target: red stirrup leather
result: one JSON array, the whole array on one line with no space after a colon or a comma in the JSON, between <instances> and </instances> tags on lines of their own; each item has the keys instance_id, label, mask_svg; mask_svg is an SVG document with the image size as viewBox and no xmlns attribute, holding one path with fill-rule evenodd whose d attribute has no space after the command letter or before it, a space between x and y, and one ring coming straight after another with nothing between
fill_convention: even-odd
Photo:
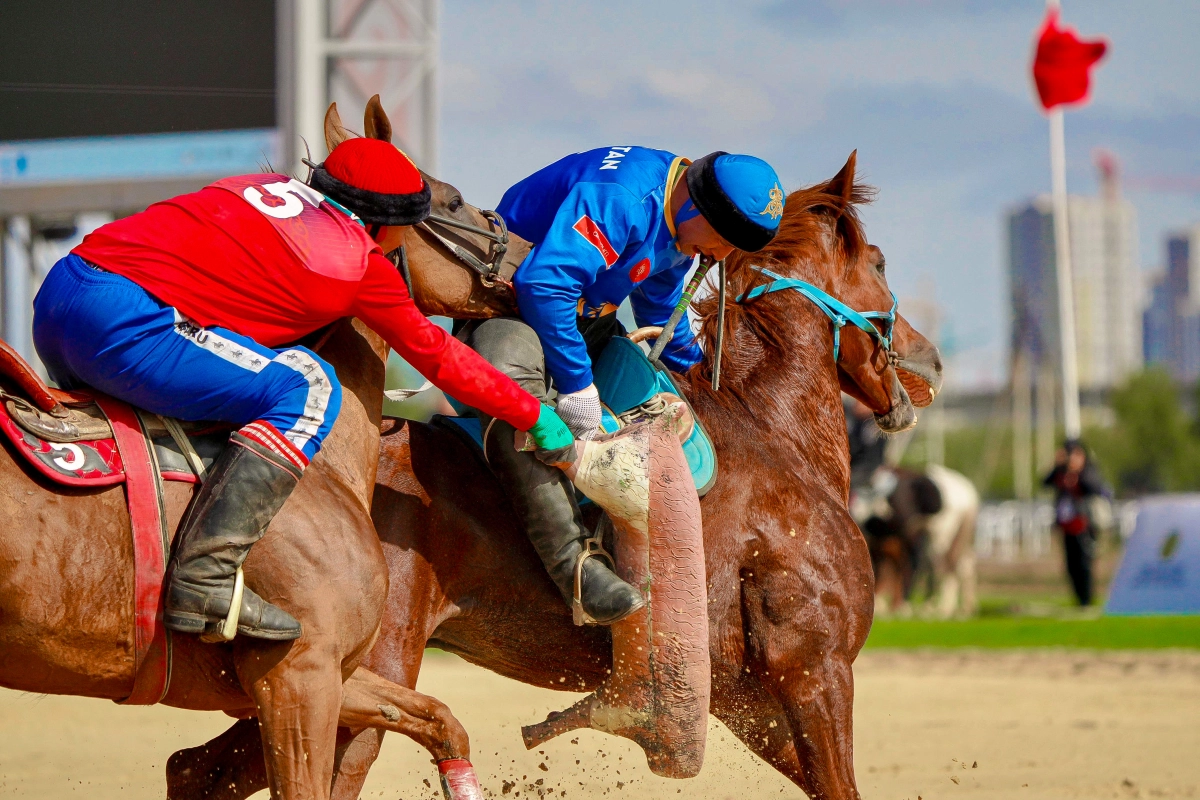
<instances>
[{"instance_id":1,"label":"red stirrup leather","mask_svg":"<svg viewBox=\"0 0 1200 800\"><path fill-rule=\"evenodd\" d=\"M162 599L165 575L170 548L170 533L166 527L158 465L149 440L134 407L97 393L96 401L110 422L126 474L125 483L134 549L134 593L135 679L130 695L118 703L136 705L152 705L161 701L168 689L171 669L171 642L169 633L162 623Z\"/></svg>"}]
</instances>

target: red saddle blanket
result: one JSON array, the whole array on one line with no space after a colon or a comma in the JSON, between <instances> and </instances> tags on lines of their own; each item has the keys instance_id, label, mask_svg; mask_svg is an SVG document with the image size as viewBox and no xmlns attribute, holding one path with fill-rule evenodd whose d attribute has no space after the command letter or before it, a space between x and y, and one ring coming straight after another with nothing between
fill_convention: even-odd
<instances>
[{"instance_id":1,"label":"red saddle blanket","mask_svg":"<svg viewBox=\"0 0 1200 800\"><path fill-rule=\"evenodd\" d=\"M65 443L55 443L41 439L17 425L5 408L0 417L0 426L17 451L41 474L57 482L74 486L103 486L125 482L124 466L114 439Z\"/></svg>"},{"instance_id":2,"label":"red saddle blanket","mask_svg":"<svg viewBox=\"0 0 1200 800\"><path fill-rule=\"evenodd\" d=\"M66 442L51 441L20 425L6 404L0 404L0 428L14 447L38 473L58 483L81 487L101 487L126 482L126 470L120 449L111 432L104 438ZM152 437L139 422L133 430L141 429L143 434L155 446L157 467L163 480L195 483L197 478L176 453L170 449L173 445L168 436ZM108 418L117 408L133 422L137 423L137 414L131 406L105 397L102 404ZM78 392L79 398L101 399L90 393Z\"/></svg>"}]
</instances>

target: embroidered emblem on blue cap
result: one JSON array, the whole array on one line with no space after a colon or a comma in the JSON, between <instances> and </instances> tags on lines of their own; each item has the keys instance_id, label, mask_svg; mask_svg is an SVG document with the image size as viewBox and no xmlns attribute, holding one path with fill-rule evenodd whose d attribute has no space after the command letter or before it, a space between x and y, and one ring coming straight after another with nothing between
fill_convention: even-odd
<instances>
[{"instance_id":1,"label":"embroidered emblem on blue cap","mask_svg":"<svg viewBox=\"0 0 1200 800\"><path fill-rule=\"evenodd\" d=\"M781 217L784 209L784 197L782 192L777 183L769 192L769 202L763 211L759 212L759 215L769 215L773 220Z\"/></svg>"}]
</instances>

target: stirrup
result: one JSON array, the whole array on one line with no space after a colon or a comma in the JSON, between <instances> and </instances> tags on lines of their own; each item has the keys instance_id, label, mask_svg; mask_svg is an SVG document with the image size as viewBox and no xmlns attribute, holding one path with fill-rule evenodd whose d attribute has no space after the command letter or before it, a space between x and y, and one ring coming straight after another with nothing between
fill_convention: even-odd
<instances>
[{"instance_id":1,"label":"stirrup","mask_svg":"<svg viewBox=\"0 0 1200 800\"><path fill-rule=\"evenodd\" d=\"M583 549L577 557L574 572L574 587L572 605L573 624L577 626L600 624L582 609L582 569L587 559L594 557L599 557L607 560L614 573L616 569L615 561L603 546L602 537L598 526L598 533L585 540Z\"/></svg>"},{"instance_id":2,"label":"stirrup","mask_svg":"<svg viewBox=\"0 0 1200 800\"><path fill-rule=\"evenodd\" d=\"M201 640L207 643L227 642L233 640L236 636L244 592L244 575L243 570L240 566L236 572L233 593L230 608L226 618L217 629L212 632L206 632L200 636Z\"/></svg>"}]
</instances>

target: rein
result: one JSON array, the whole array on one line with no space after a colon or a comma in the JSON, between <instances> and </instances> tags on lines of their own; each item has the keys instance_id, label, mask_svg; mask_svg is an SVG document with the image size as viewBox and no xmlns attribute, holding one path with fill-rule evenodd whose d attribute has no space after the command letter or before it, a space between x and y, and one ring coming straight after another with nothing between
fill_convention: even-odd
<instances>
[{"instance_id":1,"label":"rein","mask_svg":"<svg viewBox=\"0 0 1200 800\"><path fill-rule=\"evenodd\" d=\"M760 266L752 266L755 270L772 279L771 283L759 285L738 297L735 302L741 303L771 293L786 290L794 290L812 301L833 322L834 334L834 362L838 361L840 350L840 332L847 324L851 324L868 334L891 355L893 331L899 301L892 292L893 306L889 312L877 311L859 312L812 284L796 278L786 278ZM885 330L881 332L871 320L883 320Z\"/></svg>"},{"instance_id":2,"label":"rein","mask_svg":"<svg viewBox=\"0 0 1200 800\"><path fill-rule=\"evenodd\" d=\"M431 214L417 225L432 236L445 248L461 262L478 274L485 287L492 288L497 281L504 283L499 273L510 242L506 223L500 214L492 210L480 210L481 214L488 220L491 227L483 228L451 218ZM441 226L458 229L485 238L488 242L487 260L483 261L433 228L431 223Z\"/></svg>"}]
</instances>

